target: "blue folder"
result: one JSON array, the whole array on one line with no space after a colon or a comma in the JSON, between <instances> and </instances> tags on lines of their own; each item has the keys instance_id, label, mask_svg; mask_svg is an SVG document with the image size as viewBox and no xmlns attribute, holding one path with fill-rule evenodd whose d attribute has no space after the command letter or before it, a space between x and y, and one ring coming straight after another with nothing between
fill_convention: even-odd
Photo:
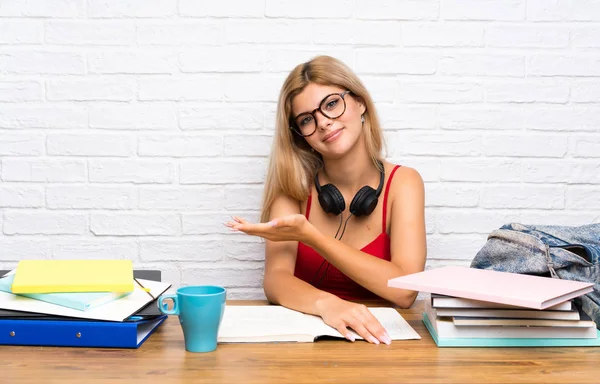
<instances>
[{"instance_id":1,"label":"blue folder","mask_svg":"<svg viewBox=\"0 0 600 384\"><path fill-rule=\"evenodd\" d=\"M594 346L600 346L600 331L597 330L598 338L588 339L554 338L439 338L426 313L423 313L423 322L438 347L571 347Z\"/></svg>"},{"instance_id":2,"label":"blue folder","mask_svg":"<svg viewBox=\"0 0 600 384\"><path fill-rule=\"evenodd\" d=\"M143 319L139 321L112 322L104 321L75 320L69 317L64 320L4 319L0 320L0 345L62 346L77 347L135 348L139 348L146 339L163 323L167 316L163 315L148 319Z\"/></svg>"}]
</instances>

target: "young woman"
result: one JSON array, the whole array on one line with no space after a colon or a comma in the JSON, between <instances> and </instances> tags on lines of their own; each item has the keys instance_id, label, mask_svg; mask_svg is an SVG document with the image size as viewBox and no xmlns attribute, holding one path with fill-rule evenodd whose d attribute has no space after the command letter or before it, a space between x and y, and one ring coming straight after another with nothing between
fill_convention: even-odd
<instances>
[{"instance_id":1,"label":"young woman","mask_svg":"<svg viewBox=\"0 0 600 384\"><path fill-rule=\"evenodd\" d=\"M418 292L386 287L388 279L424 270L426 258L423 182L418 172L411 168L392 164L382 159L383 136L372 99L358 77L343 63L331 57L320 56L298 66L290 73L282 87L278 103L275 137L265 187L261 223L254 224L237 217L226 225L235 230L267 239L264 290L269 301L306 313L317 315L352 341L349 327L371 343L391 343L390 336L365 306L354 302L382 298L404 308L411 306Z\"/></svg>"}]
</instances>

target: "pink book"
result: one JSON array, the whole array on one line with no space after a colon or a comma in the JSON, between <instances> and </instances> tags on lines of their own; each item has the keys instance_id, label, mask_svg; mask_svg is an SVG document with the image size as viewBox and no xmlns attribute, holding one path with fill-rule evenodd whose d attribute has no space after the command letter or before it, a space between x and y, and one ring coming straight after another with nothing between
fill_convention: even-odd
<instances>
[{"instance_id":1,"label":"pink book","mask_svg":"<svg viewBox=\"0 0 600 384\"><path fill-rule=\"evenodd\" d=\"M450 267L437 268L388 280L389 287L399 288L458 297L536 309L544 309L593 291L593 283L587 283L521 274L463 267L448 266Z\"/></svg>"}]
</instances>

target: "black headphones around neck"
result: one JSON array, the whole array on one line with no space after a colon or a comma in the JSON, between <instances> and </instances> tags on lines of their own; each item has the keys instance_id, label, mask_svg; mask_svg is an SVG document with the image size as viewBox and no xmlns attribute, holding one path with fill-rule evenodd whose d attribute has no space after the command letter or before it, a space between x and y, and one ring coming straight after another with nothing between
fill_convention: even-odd
<instances>
[{"instance_id":1,"label":"black headphones around neck","mask_svg":"<svg viewBox=\"0 0 600 384\"><path fill-rule=\"evenodd\" d=\"M375 208L378 202L378 198L382 191L384 183L385 173L382 162L378 160L380 168L380 182L377 191L368 185L362 187L356 194L352 200L349 209L350 213L355 216L365 216L371 214ZM314 181L318 196L319 202L324 212L338 215L345 210L345 202L343 196L337 187L332 184L320 185L317 171Z\"/></svg>"}]
</instances>

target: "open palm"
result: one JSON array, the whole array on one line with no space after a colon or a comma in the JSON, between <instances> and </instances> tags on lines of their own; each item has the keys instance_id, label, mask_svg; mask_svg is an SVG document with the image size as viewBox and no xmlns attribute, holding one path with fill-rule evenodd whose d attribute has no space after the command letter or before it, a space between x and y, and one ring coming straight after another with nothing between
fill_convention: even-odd
<instances>
[{"instance_id":1,"label":"open palm","mask_svg":"<svg viewBox=\"0 0 600 384\"><path fill-rule=\"evenodd\" d=\"M244 219L239 217L233 217L233 221L225 223L225 225L236 231L240 231L252 236L259 236L272 241L304 241L308 233L312 226L307 220L305 216L301 214L293 214L274 219L266 223L251 223Z\"/></svg>"}]
</instances>

